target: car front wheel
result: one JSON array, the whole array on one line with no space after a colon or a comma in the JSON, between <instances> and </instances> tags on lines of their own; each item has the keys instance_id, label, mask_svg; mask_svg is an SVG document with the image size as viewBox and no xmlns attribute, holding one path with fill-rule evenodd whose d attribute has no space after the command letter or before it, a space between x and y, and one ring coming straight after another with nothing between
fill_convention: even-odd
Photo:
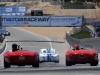
<instances>
[{"instance_id":1,"label":"car front wheel","mask_svg":"<svg viewBox=\"0 0 100 75\"><path fill-rule=\"evenodd\" d=\"M55 61L55 63L59 63L59 59L58 61Z\"/></svg>"}]
</instances>

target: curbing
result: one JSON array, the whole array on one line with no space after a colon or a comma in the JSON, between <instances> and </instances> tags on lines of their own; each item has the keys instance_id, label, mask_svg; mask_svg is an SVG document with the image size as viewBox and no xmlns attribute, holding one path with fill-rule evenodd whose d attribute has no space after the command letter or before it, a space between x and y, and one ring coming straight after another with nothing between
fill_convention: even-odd
<instances>
[{"instance_id":1,"label":"curbing","mask_svg":"<svg viewBox=\"0 0 100 75\"><path fill-rule=\"evenodd\" d=\"M5 50L6 46L6 40L4 40L3 43L3 45L0 50L0 54Z\"/></svg>"}]
</instances>

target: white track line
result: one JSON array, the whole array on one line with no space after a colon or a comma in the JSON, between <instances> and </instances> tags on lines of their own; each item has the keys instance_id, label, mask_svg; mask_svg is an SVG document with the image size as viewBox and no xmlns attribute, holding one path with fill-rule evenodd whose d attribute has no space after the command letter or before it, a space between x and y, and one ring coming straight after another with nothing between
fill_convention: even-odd
<instances>
[{"instance_id":1,"label":"white track line","mask_svg":"<svg viewBox=\"0 0 100 75\"><path fill-rule=\"evenodd\" d=\"M27 30L21 29L22 28L13 27L19 29L23 31L25 31L38 36L44 38L49 41L51 47L52 49L52 43L51 43L49 38L45 37L35 33L31 32Z\"/></svg>"},{"instance_id":2,"label":"white track line","mask_svg":"<svg viewBox=\"0 0 100 75\"><path fill-rule=\"evenodd\" d=\"M66 33L70 34L69 33L72 29L73 27Z\"/></svg>"}]
</instances>

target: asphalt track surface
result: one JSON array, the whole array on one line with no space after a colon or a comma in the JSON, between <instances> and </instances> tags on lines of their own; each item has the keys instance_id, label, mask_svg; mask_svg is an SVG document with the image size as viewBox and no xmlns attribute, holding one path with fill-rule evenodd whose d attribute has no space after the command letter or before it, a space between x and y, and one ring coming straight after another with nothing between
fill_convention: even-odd
<instances>
[{"instance_id":1,"label":"asphalt track surface","mask_svg":"<svg viewBox=\"0 0 100 75\"><path fill-rule=\"evenodd\" d=\"M7 41L7 46L5 50L5 51L10 50L11 50L11 45L14 43L21 45L22 48L23 46L23 49L34 51L38 51L39 52L41 48L55 48L60 56L60 63L52 63L54 62L48 63L48 62L40 64L40 68L32 68L32 66L19 66L21 67L15 66L11 66L11 68L5 69L4 70L3 63L3 52L0 56L0 75L24 75L22 74L27 75L27 74L32 75L57 75L55 74L59 75L63 74L64 75L74 75L72 74L77 75L100 75L99 72L100 74L100 65L96 66L93 67L88 64L78 64L73 66L67 67L65 65L65 54L66 50L70 49L69 48L69 44L67 42L63 43L55 41L52 41L52 39L47 37L45 37L35 34L25 31L21 30L17 28L9 28L11 27L7 28L7 30L11 32L11 36L7 36L6 38L8 42Z\"/></svg>"}]
</instances>

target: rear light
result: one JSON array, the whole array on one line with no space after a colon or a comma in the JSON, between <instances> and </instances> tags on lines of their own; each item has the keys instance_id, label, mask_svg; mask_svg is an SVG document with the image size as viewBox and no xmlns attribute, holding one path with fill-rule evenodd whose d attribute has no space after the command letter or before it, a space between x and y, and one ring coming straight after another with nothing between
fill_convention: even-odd
<instances>
[{"instance_id":1,"label":"rear light","mask_svg":"<svg viewBox=\"0 0 100 75\"><path fill-rule=\"evenodd\" d=\"M98 57L98 54L93 54L93 56Z\"/></svg>"},{"instance_id":2,"label":"rear light","mask_svg":"<svg viewBox=\"0 0 100 75\"><path fill-rule=\"evenodd\" d=\"M36 54L35 53L34 57L38 57L40 55Z\"/></svg>"},{"instance_id":3,"label":"rear light","mask_svg":"<svg viewBox=\"0 0 100 75\"><path fill-rule=\"evenodd\" d=\"M93 58L96 60L98 60L98 54L93 54Z\"/></svg>"}]
</instances>

